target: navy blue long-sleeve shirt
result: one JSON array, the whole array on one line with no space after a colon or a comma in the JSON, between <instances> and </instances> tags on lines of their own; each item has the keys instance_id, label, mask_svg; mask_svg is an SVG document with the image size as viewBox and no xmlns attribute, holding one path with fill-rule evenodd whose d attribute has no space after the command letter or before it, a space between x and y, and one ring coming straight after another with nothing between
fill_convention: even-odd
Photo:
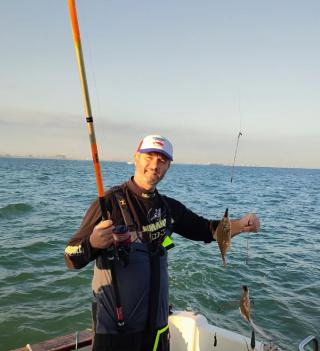
<instances>
[{"instance_id":1,"label":"navy blue long-sleeve shirt","mask_svg":"<svg viewBox=\"0 0 320 351\"><path fill-rule=\"evenodd\" d=\"M213 234L219 222L208 220L196 214L187 208L180 202L172 198L161 195L156 191L152 193L145 193L131 180L121 185L122 190L131 213L133 221L136 225L137 236L131 246L129 257L129 264L125 267L118 260L115 265L116 275L118 280L127 332L135 332L145 330L148 317L148 309L150 277L149 253L148 248L148 238L153 237L163 240L167 232L168 217L170 217L171 231L192 240L208 243L213 240ZM96 324L96 333L103 334L113 334L117 333L115 310L115 302L110 269L106 255L106 250L92 248L89 239L94 227L102 220L98 198L88 210L79 229L70 240L65 251L65 261L69 268L81 268L85 266L91 261L96 260L92 285L94 299L97 305ZM157 318L157 326L162 327L167 324L168 316L168 286L167 253L160 257L160 281L159 300ZM125 225L113 188L106 193L106 206L114 225Z\"/></svg>"}]
</instances>

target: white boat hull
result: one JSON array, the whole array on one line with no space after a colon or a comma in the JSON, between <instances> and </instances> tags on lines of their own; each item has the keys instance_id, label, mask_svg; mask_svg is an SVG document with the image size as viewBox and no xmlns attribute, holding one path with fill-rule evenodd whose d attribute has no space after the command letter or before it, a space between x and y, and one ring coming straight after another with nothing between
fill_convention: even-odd
<instances>
[{"instance_id":1,"label":"white boat hull","mask_svg":"<svg viewBox=\"0 0 320 351\"><path fill-rule=\"evenodd\" d=\"M237 333L209 324L206 318L202 315L186 311L175 311L169 317L170 343L170 351L252 351L249 338ZM76 349L83 351L91 351L92 331L87 330L79 333L67 335L31 345L15 350L16 351L23 351L27 350L36 351L42 350L53 351L68 351ZM276 346L266 345L256 340L254 351L280 351Z\"/></svg>"},{"instance_id":2,"label":"white boat hull","mask_svg":"<svg viewBox=\"0 0 320 351\"><path fill-rule=\"evenodd\" d=\"M171 341L170 340L171 351L242 351L246 351L251 350L250 343L250 339L240 334L208 324L207 319L202 315L198 315L191 312L183 311L176 311L169 318L169 325ZM255 350L264 350L264 345L256 340ZM215 344L215 335L216 337L216 347Z\"/></svg>"}]
</instances>

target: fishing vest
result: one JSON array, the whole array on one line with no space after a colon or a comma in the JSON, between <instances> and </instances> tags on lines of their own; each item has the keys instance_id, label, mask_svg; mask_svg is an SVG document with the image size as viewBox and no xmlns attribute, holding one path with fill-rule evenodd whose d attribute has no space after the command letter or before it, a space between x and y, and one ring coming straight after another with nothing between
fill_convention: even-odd
<instances>
[{"instance_id":1,"label":"fishing vest","mask_svg":"<svg viewBox=\"0 0 320 351\"><path fill-rule=\"evenodd\" d=\"M150 268L150 287L148 313L148 320L147 324L148 328L148 333L150 336L150 344L152 345L152 349L156 350L160 335L168 330L168 326L164 326L159 330L156 329L156 323L159 299L160 283L160 256L164 255L164 250L168 250L175 246L170 237L172 233L171 228L171 221L170 208L168 205L166 200L159 194L158 195L166 210L166 235L160 240L152 240L150 237L148 244ZM125 193L121 187L116 187L112 190L121 212L124 222L130 232L138 231L137 226L133 219L132 213L131 213ZM120 295L121 297L121 286L119 286ZM125 325L125 316L124 317L124 325ZM125 331L125 326L122 330ZM130 259L128 264L130 265Z\"/></svg>"},{"instance_id":2,"label":"fishing vest","mask_svg":"<svg viewBox=\"0 0 320 351\"><path fill-rule=\"evenodd\" d=\"M114 194L121 212L124 222L129 231L138 231L137 226L133 220L133 217L129 208L125 194L121 187L114 187ZM166 221L166 234L164 238L161 243L162 247L168 250L174 247L174 244L170 236L171 236L172 232L171 227L171 219L170 208L166 200L159 193L158 195L163 203L165 208L167 212Z\"/></svg>"}]
</instances>

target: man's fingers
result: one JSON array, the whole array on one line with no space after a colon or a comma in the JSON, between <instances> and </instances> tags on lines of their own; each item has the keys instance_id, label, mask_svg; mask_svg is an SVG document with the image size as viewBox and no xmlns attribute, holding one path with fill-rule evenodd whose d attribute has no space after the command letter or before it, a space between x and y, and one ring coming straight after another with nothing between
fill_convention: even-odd
<instances>
[{"instance_id":1,"label":"man's fingers","mask_svg":"<svg viewBox=\"0 0 320 351\"><path fill-rule=\"evenodd\" d=\"M259 232L260 228L260 222L258 217L254 214L249 214L245 216L244 216L242 220L242 222L244 225L243 231L246 232L255 232L255 233Z\"/></svg>"},{"instance_id":2,"label":"man's fingers","mask_svg":"<svg viewBox=\"0 0 320 351\"><path fill-rule=\"evenodd\" d=\"M244 229L245 231L252 232L259 232L260 228L260 222L257 216L255 215L250 215L248 219L248 222Z\"/></svg>"},{"instance_id":3,"label":"man's fingers","mask_svg":"<svg viewBox=\"0 0 320 351\"><path fill-rule=\"evenodd\" d=\"M254 226L246 226L243 231L246 232L252 232L256 233L260 230Z\"/></svg>"},{"instance_id":4,"label":"man's fingers","mask_svg":"<svg viewBox=\"0 0 320 351\"><path fill-rule=\"evenodd\" d=\"M249 225L250 223L252 227L254 232L259 232L260 228L260 223L259 219L256 215L252 215L252 217L250 221L249 220Z\"/></svg>"},{"instance_id":5,"label":"man's fingers","mask_svg":"<svg viewBox=\"0 0 320 351\"><path fill-rule=\"evenodd\" d=\"M110 220L104 220L99 223L99 224L95 226L89 240L92 247L102 249L109 247L112 243L113 241L112 231L113 227L112 223L114 223Z\"/></svg>"},{"instance_id":6,"label":"man's fingers","mask_svg":"<svg viewBox=\"0 0 320 351\"><path fill-rule=\"evenodd\" d=\"M95 228L96 229L105 229L112 226L113 223L112 220L104 220L100 222L100 224L99 222Z\"/></svg>"}]
</instances>

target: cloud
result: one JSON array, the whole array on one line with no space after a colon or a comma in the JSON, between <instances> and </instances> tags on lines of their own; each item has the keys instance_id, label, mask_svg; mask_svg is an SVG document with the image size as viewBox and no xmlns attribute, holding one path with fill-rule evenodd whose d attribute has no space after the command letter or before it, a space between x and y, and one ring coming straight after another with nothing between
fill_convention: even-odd
<instances>
[{"instance_id":1,"label":"cloud","mask_svg":"<svg viewBox=\"0 0 320 351\"><path fill-rule=\"evenodd\" d=\"M100 115L94 118L96 137L101 160L131 160L139 142L146 134L163 134L171 140L174 146L174 158L176 162L193 163L215 163L232 164L236 145L238 131L234 127L225 130L208 126L200 125L190 126L186 125L178 126L173 123L165 124L161 120L149 118L144 121L133 121L126 116L117 119L114 117ZM20 155L33 154L37 156L63 154L70 158L91 159L91 154L85 118L69 112L53 113L43 111L2 108L0 112L0 154L11 154ZM244 132L240 140L236 165L282 166L311 167L320 168L320 162L316 150L319 150L320 144L316 131L311 135L290 134L282 130L263 136L249 130ZM125 120L130 122L121 122Z\"/></svg>"}]
</instances>

